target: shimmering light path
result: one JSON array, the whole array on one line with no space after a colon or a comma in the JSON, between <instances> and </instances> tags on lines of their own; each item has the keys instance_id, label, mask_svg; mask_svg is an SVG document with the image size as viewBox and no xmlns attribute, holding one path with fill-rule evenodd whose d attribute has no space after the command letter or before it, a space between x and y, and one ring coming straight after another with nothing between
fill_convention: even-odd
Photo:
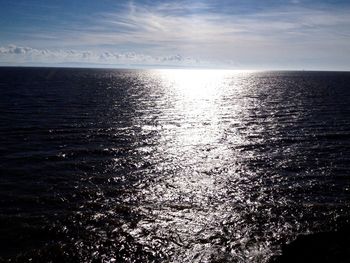
<instances>
[{"instance_id":1,"label":"shimmering light path","mask_svg":"<svg viewBox=\"0 0 350 263\"><path fill-rule=\"evenodd\" d=\"M269 218L264 222L257 219L270 211L278 203L283 206L287 205L287 201L282 195L276 201L266 190L264 178L260 173L261 166L257 171L248 168L246 162L263 157L244 148L257 143L254 139L263 140L259 136L262 129L267 128L250 116L250 108L255 106L255 97L259 97L260 89L252 91L255 75L250 73L222 71L154 71L150 74L157 85L148 87L155 93L162 94L156 101L157 114L148 114L137 120L144 130L154 130L159 131L152 163L157 171L151 185L140 185L140 212L145 218L138 222L136 229L131 231L133 238L145 246L160 244L170 258L177 262L209 262L215 260L261 261L268 258L270 251L269 241L259 242L255 240L270 235L280 236L291 228L298 228L297 223L293 226L286 222L268 222ZM262 233L256 234L256 228L261 228ZM265 207L267 201L271 202L271 207ZM146 123L151 117L152 123ZM249 125L251 121L257 125Z\"/></svg>"},{"instance_id":2,"label":"shimmering light path","mask_svg":"<svg viewBox=\"0 0 350 263\"><path fill-rule=\"evenodd\" d=\"M339 223L349 218L349 205L350 91L347 87L350 77L349 73L287 72L245 72L198 70L122 71L111 70L35 69L0 69L2 119L0 134L8 139L1 144L2 163L0 220L2 224L1 253L5 258L55 260L118 262L266 262L272 254L278 253L281 244L302 233L336 228Z\"/></svg>"}]
</instances>

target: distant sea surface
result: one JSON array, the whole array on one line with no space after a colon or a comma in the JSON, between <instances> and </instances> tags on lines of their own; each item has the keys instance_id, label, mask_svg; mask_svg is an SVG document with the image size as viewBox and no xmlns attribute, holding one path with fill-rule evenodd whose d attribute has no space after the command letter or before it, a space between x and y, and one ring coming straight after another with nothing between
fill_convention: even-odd
<instances>
[{"instance_id":1,"label":"distant sea surface","mask_svg":"<svg viewBox=\"0 0 350 263\"><path fill-rule=\"evenodd\" d=\"M280 252L281 245L295 239L299 234L335 230L350 218L350 73L340 72L246 72L197 70L144 70L65 69L43 68L0 68L0 261L23 262L185 262L266 262L270 256Z\"/></svg>"}]
</instances>

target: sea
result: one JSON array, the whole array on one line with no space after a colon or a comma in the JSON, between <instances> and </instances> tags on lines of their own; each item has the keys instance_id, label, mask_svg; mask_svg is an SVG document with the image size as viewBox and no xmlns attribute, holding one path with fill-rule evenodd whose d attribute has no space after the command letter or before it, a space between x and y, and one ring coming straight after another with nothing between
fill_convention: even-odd
<instances>
[{"instance_id":1,"label":"sea","mask_svg":"<svg viewBox=\"0 0 350 263\"><path fill-rule=\"evenodd\" d=\"M350 72L344 72L191 70L172 69L166 70L138 70L1 67L0 72L0 261L5 262L190 262L197 263L232 262L249 263L268 262L271 256L280 254L282 245L292 241L300 235L328 231L335 231L350 220Z\"/></svg>"}]
</instances>

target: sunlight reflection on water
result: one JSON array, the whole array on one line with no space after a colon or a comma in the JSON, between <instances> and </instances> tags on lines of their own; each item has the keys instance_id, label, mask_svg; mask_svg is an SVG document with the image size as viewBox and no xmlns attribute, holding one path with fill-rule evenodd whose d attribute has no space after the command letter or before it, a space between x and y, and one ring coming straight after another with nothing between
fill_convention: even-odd
<instances>
[{"instance_id":1,"label":"sunlight reflection on water","mask_svg":"<svg viewBox=\"0 0 350 263\"><path fill-rule=\"evenodd\" d=\"M164 70L155 73L159 86L165 90L163 98L157 101L161 104L155 107L163 109L156 119L159 130L158 155L161 156L162 164L158 166L162 175L156 179L155 183L146 188L142 189L142 209L146 209L146 217L151 213L152 220L146 219L140 221L136 229L131 232L143 245L148 245L156 240L166 240L166 253L172 255L173 262L208 262L218 256L222 256L228 260L232 259L236 250L228 244L233 243L237 246L237 240L225 240L225 223L238 224L243 220L239 210L234 209L235 202L250 202L240 184L246 179L244 175L238 172L242 168L239 160L234 157L239 154L234 146L245 144L245 135L240 133L238 128L244 128L239 121L245 106L243 102L245 87L239 83L243 76L249 77L249 73L220 71L198 71ZM238 240L243 244L249 233L242 232ZM170 98L171 104L164 107L164 99ZM232 103L232 98L239 98L236 103ZM237 229L237 233L247 230ZM267 252L262 250L257 256Z\"/></svg>"}]
</instances>

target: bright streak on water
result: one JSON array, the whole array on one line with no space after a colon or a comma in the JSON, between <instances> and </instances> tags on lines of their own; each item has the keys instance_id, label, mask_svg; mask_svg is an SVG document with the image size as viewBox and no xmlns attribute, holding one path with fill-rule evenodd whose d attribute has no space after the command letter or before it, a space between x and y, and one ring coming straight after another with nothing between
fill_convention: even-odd
<instances>
[{"instance_id":1,"label":"bright streak on water","mask_svg":"<svg viewBox=\"0 0 350 263\"><path fill-rule=\"evenodd\" d=\"M259 182L252 181L239 172L243 165L239 163L242 153L237 152L236 146L240 146L246 143L248 134L242 134L239 130L243 125L240 121L245 105L239 102L245 97L246 87L240 83L244 79L249 78L249 74L240 72L214 71L189 71L171 70L156 72L154 77L159 80L157 88L161 87L164 97L158 100L155 107L162 110L157 114L154 129L159 131L156 154L161 160L157 168L161 171L162 175L155 179L153 184L141 190L142 201L141 210L152 215L151 223L147 217L138 222L136 229L131 232L134 238L146 246L153 242L167 241L166 249L176 262L209 262L217 257L228 260L233 259L238 250L243 250L242 260L264 258L268 252L264 244L254 244L246 247L246 243L249 239L251 234L248 224L242 229L236 229L237 240L232 241L226 240L225 231L233 231L225 228L225 223L234 224L242 223L243 219L240 209L235 209L235 205L242 205L249 206L249 195L241 185L254 184L259 188ZM232 98L237 98L233 104ZM148 124L144 129L150 129ZM245 250L248 256L243 256ZM139 123L146 123L143 119ZM251 254L248 250L255 250Z\"/></svg>"}]
</instances>

